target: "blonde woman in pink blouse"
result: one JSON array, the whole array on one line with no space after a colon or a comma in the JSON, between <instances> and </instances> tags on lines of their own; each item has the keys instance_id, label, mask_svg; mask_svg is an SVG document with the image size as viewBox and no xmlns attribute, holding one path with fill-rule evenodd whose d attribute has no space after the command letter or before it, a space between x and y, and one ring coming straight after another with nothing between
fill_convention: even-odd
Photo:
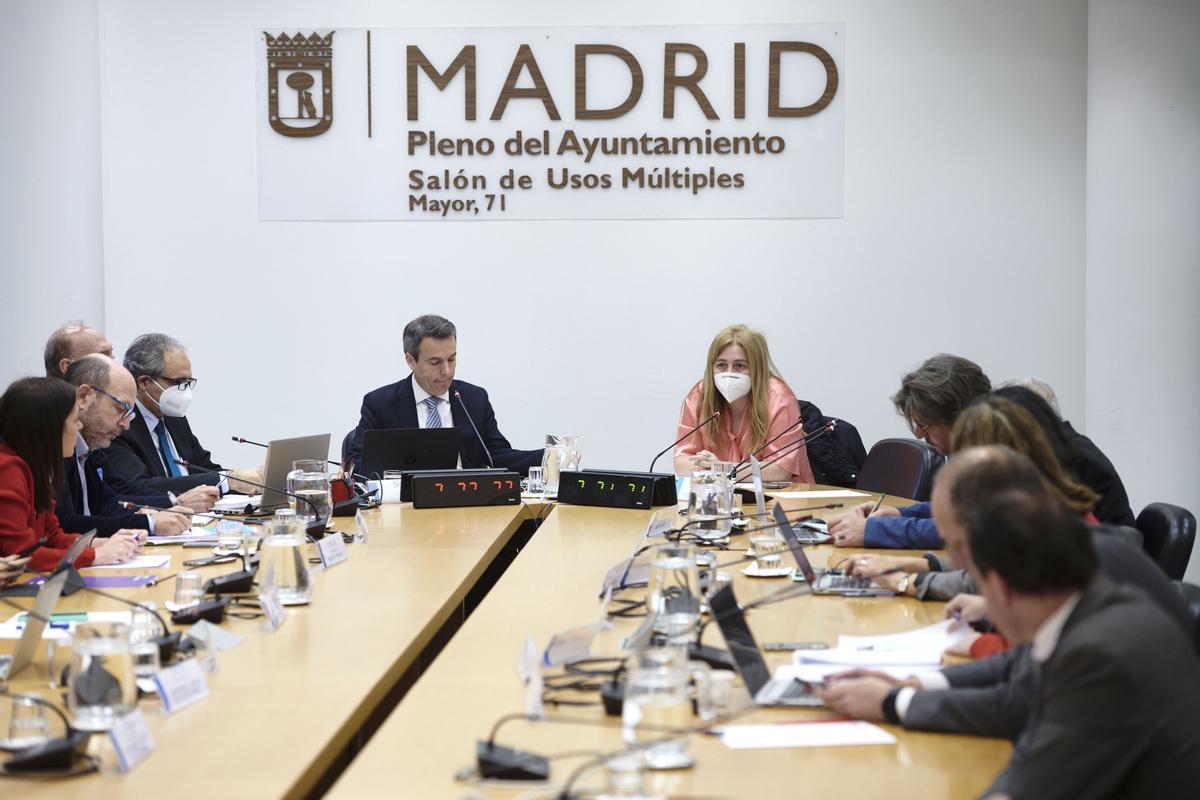
<instances>
[{"instance_id":1,"label":"blonde woman in pink blouse","mask_svg":"<svg viewBox=\"0 0 1200 800\"><path fill-rule=\"evenodd\" d=\"M710 468L714 461L741 462L775 437L792 429L756 455L761 462L772 461L781 450L787 453L763 469L763 480L813 483L813 476L805 447L789 448L803 437L797 398L778 373L770 357L765 337L759 332L744 325L733 325L719 332L709 347L703 379L691 389L683 404L677 436L681 436L718 410L721 415L705 425L674 448L675 474L688 475L694 471Z\"/></svg>"}]
</instances>

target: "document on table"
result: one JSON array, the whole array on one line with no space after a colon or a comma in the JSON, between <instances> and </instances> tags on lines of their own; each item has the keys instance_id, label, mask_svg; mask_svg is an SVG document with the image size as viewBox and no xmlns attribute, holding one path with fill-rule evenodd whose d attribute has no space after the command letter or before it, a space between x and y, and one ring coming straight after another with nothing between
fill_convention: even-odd
<instances>
[{"instance_id":1,"label":"document on table","mask_svg":"<svg viewBox=\"0 0 1200 800\"><path fill-rule=\"evenodd\" d=\"M128 624L132 615L129 611L94 612L72 612L51 614L51 623L43 630L42 639L65 640L69 638L76 625L82 622L116 622ZM19 612L0 624L0 639L17 639L21 637L26 619L26 612Z\"/></svg>"},{"instance_id":2,"label":"document on table","mask_svg":"<svg viewBox=\"0 0 1200 800\"><path fill-rule=\"evenodd\" d=\"M842 635L838 637L837 649L862 650L869 650L877 652L910 652L920 650L935 650L940 652L957 643L971 632L969 627L964 624L957 630L951 632L950 627L955 621L948 619L934 624L908 631L889 635L857 636Z\"/></svg>"},{"instance_id":3,"label":"document on table","mask_svg":"<svg viewBox=\"0 0 1200 800\"><path fill-rule=\"evenodd\" d=\"M802 663L804 664L786 664L778 667L772 677L785 680L796 679L806 682L823 682L831 675L844 672L852 667L842 664ZM904 680L910 677L940 670L940 666L924 664L926 665L877 665L870 668L875 671L882 672L898 680Z\"/></svg>"},{"instance_id":4,"label":"document on table","mask_svg":"<svg viewBox=\"0 0 1200 800\"><path fill-rule=\"evenodd\" d=\"M124 562L113 564L87 567L87 569L161 569L167 567L170 563L171 559L171 555L140 555Z\"/></svg>"},{"instance_id":5,"label":"document on table","mask_svg":"<svg viewBox=\"0 0 1200 800\"><path fill-rule=\"evenodd\" d=\"M768 491L767 494L776 499L824 499L847 498L870 497L870 494L847 489L837 490L812 490L790 491Z\"/></svg>"},{"instance_id":6,"label":"document on table","mask_svg":"<svg viewBox=\"0 0 1200 800\"><path fill-rule=\"evenodd\" d=\"M216 544L216 531L193 527L187 531L176 535L150 535L147 540L147 544L156 546L163 545L182 545L188 543Z\"/></svg>"},{"instance_id":7,"label":"document on table","mask_svg":"<svg viewBox=\"0 0 1200 800\"><path fill-rule=\"evenodd\" d=\"M261 501L261 495L250 496L241 494L227 494L214 504L213 510L217 511L238 512L244 510L247 505L252 505L257 506Z\"/></svg>"},{"instance_id":8,"label":"document on table","mask_svg":"<svg viewBox=\"0 0 1200 800\"><path fill-rule=\"evenodd\" d=\"M836 646L826 650L793 652L793 664L815 664L836 665L844 668L855 667L881 668L890 666L908 668L924 666L935 667L940 665L944 651L970 633L966 626L956 631L949 631L951 619L913 630L895 634L868 636L839 636Z\"/></svg>"},{"instance_id":9,"label":"document on table","mask_svg":"<svg viewBox=\"0 0 1200 800\"><path fill-rule=\"evenodd\" d=\"M725 726L721 730L721 741L730 749L753 749L877 745L896 744L895 736L872 724L860 721L817 721L813 722L776 724L742 725Z\"/></svg>"}]
</instances>

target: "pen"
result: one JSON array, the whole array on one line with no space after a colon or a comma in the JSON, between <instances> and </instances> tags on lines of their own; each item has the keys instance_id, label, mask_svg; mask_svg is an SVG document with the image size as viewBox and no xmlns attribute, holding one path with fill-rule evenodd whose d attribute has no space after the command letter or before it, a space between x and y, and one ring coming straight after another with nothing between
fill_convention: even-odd
<instances>
[{"instance_id":1,"label":"pen","mask_svg":"<svg viewBox=\"0 0 1200 800\"><path fill-rule=\"evenodd\" d=\"M868 516L877 512L886 496L886 493L881 492L881 493L875 505Z\"/></svg>"}]
</instances>

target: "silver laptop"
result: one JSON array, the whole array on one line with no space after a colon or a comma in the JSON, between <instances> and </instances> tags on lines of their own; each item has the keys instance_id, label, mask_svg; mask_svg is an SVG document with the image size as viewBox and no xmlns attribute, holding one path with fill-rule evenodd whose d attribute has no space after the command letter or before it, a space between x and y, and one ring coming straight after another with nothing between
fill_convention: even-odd
<instances>
[{"instance_id":1,"label":"silver laptop","mask_svg":"<svg viewBox=\"0 0 1200 800\"><path fill-rule=\"evenodd\" d=\"M827 531L824 521L810 519L794 523L788 520L784 511L778 502L773 511L773 515L781 530L785 527L791 531L794 538L802 544L811 545L828 543L831 539Z\"/></svg>"},{"instance_id":2,"label":"silver laptop","mask_svg":"<svg viewBox=\"0 0 1200 800\"><path fill-rule=\"evenodd\" d=\"M778 526L797 564L798 570L808 584L814 594L850 596L893 596L895 592L877 583L868 577L833 574L824 570L818 572L812 567L805 554L801 543L785 518Z\"/></svg>"},{"instance_id":3,"label":"silver laptop","mask_svg":"<svg viewBox=\"0 0 1200 800\"><path fill-rule=\"evenodd\" d=\"M265 465L263 484L268 487L287 488L287 474L292 471L294 460L319 460L323 462L328 458L331 434L325 434L274 440L269 441ZM263 489L258 507L260 511L272 511L289 503L288 496L274 488Z\"/></svg>"},{"instance_id":4,"label":"silver laptop","mask_svg":"<svg viewBox=\"0 0 1200 800\"><path fill-rule=\"evenodd\" d=\"M713 619L717 621L737 670L756 704L766 706L791 706L814 707L823 706L823 702L813 692L815 685L792 678L779 678L773 677L746 621L744 612L738 605L731 586L726 586L711 597L709 603Z\"/></svg>"},{"instance_id":5,"label":"silver laptop","mask_svg":"<svg viewBox=\"0 0 1200 800\"><path fill-rule=\"evenodd\" d=\"M38 590L32 611L27 612L23 631L12 656L0 656L0 679L10 680L31 663L35 654L45 628L49 621L60 596L69 573L65 569L59 571L44 582Z\"/></svg>"},{"instance_id":6,"label":"silver laptop","mask_svg":"<svg viewBox=\"0 0 1200 800\"><path fill-rule=\"evenodd\" d=\"M69 568L74 566L75 562L84 549L91 545L92 541L96 534L96 529L92 530L80 536L71 546L59 561L52 573L67 572ZM23 597L35 596L41 591L40 586L32 583L21 583L10 587L0 592L0 596L10 597L14 596Z\"/></svg>"}]
</instances>

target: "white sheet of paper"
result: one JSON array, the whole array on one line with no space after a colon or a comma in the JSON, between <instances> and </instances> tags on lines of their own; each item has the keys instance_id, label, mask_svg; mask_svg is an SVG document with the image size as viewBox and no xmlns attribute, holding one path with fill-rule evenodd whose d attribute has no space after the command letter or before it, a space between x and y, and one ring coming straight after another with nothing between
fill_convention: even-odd
<instances>
[{"instance_id":1,"label":"white sheet of paper","mask_svg":"<svg viewBox=\"0 0 1200 800\"><path fill-rule=\"evenodd\" d=\"M896 744L896 738L886 731L869 723L858 721L836 721L784 724L741 725L727 726L722 729L722 742L731 749L751 749L875 745Z\"/></svg>"},{"instance_id":2,"label":"white sheet of paper","mask_svg":"<svg viewBox=\"0 0 1200 800\"><path fill-rule=\"evenodd\" d=\"M147 540L147 545L181 545L191 542L202 542L215 544L217 539L215 530L193 527L180 534L168 536L164 535L150 535Z\"/></svg>"},{"instance_id":3,"label":"white sheet of paper","mask_svg":"<svg viewBox=\"0 0 1200 800\"><path fill-rule=\"evenodd\" d=\"M845 667L916 666L931 666L940 664L943 648L883 651L831 648L826 650L812 651L794 651L793 656L793 663L800 664L809 663L841 665Z\"/></svg>"},{"instance_id":4,"label":"white sheet of paper","mask_svg":"<svg viewBox=\"0 0 1200 800\"><path fill-rule=\"evenodd\" d=\"M91 566L85 569L161 569L169 566L171 559L171 555L147 555L143 554L121 563L97 566Z\"/></svg>"},{"instance_id":5,"label":"white sheet of paper","mask_svg":"<svg viewBox=\"0 0 1200 800\"><path fill-rule=\"evenodd\" d=\"M779 667L775 672L773 677L787 680L796 679L807 682L823 682L830 675L846 671L850 667L838 664L824 664L807 663L803 664L786 664ZM912 665L908 666L886 665L880 665L872 668L899 680L926 673L937 671L939 667L931 665Z\"/></svg>"},{"instance_id":6,"label":"white sheet of paper","mask_svg":"<svg viewBox=\"0 0 1200 800\"><path fill-rule=\"evenodd\" d=\"M838 637L837 649L854 650L873 650L877 652L910 652L918 650L944 650L958 642L970 633L970 629L965 625L955 631L948 630L953 621L948 619L921 628L889 635L859 636L842 635Z\"/></svg>"},{"instance_id":7,"label":"white sheet of paper","mask_svg":"<svg viewBox=\"0 0 1200 800\"><path fill-rule=\"evenodd\" d=\"M18 612L0 624L0 639L17 639L21 637L23 629L24 612ZM132 616L129 611L119 611L101 612L93 611L88 613L87 622L112 622L129 624ZM58 641L65 641L69 639L77 623L72 622L69 629L47 626L43 631L42 640L51 639Z\"/></svg>"},{"instance_id":8,"label":"white sheet of paper","mask_svg":"<svg viewBox=\"0 0 1200 800\"><path fill-rule=\"evenodd\" d=\"M870 497L870 494L847 489L832 490L769 491L765 492L776 499L820 499Z\"/></svg>"}]
</instances>

